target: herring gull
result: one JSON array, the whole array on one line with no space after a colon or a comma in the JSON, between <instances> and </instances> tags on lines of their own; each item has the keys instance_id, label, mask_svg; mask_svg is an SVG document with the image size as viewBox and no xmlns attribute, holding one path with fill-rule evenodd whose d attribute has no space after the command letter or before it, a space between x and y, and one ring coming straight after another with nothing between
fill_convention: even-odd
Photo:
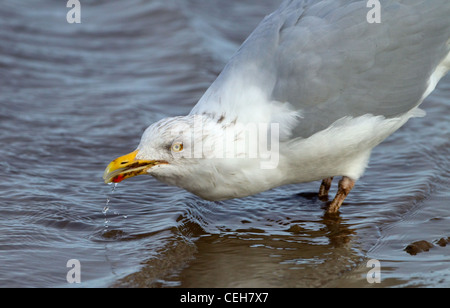
<instances>
[{"instance_id":1,"label":"herring gull","mask_svg":"<svg viewBox=\"0 0 450 308\"><path fill-rule=\"evenodd\" d=\"M387 0L379 2L379 21L369 21L372 0L292 0L283 2L279 8L264 19L242 45L188 115L163 119L147 128L136 150L111 162L105 170L104 179L106 183L117 182L136 175L149 174L168 184L179 186L206 200L222 200L248 196L283 185L322 180L318 197L326 197L334 176L341 176L336 195L327 207L327 214L337 213L344 200L367 166L372 149L397 130L411 118L426 115L418 107L435 88L439 81L450 70L450 0Z\"/></svg>"}]
</instances>

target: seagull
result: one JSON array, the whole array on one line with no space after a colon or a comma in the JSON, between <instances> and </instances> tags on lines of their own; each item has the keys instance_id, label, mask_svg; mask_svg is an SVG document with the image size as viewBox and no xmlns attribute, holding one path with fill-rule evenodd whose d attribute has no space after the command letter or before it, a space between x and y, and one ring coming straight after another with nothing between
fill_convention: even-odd
<instances>
[{"instance_id":1,"label":"seagull","mask_svg":"<svg viewBox=\"0 0 450 308\"><path fill-rule=\"evenodd\" d=\"M450 2L446 0L387 0L383 1L351 0L292 0L283 2L276 11L265 17L240 47L188 115L163 119L151 125L146 129L136 150L111 162L107 167L103 176L105 183L118 183L132 176L148 174L165 183L180 187L206 200L216 201L249 196L287 184L321 181L318 196L326 201L333 177L341 177L335 197L326 207L326 214L336 214L368 164L372 149L405 124L410 118L422 117L426 114L418 107L450 69Z\"/></svg>"}]
</instances>

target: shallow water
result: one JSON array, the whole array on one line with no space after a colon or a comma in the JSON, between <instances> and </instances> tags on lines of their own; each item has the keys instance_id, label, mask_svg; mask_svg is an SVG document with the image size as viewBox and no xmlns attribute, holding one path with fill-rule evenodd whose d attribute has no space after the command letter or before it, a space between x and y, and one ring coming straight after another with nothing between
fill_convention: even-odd
<instances>
[{"instance_id":1,"label":"shallow water","mask_svg":"<svg viewBox=\"0 0 450 308\"><path fill-rule=\"evenodd\" d=\"M114 193L102 181L103 170L110 160L135 148L144 129L151 123L164 117L187 114L233 53L264 16L278 6L279 0L232 1L168 0L155 1L133 0L117 3L109 1L82 1L82 24L67 24L65 1L26 2L5 0L0 7L0 212L0 287L67 287L67 260L80 260L82 287L295 287L450 286L450 245L442 247L436 242L450 236L449 202L450 78L446 78L422 106L428 117L414 119L374 150L370 166L345 203L337 220L323 216L324 203L315 197L320 183L286 186L243 199L220 202L204 201L180 189L166 186L149 177L137 177L120 184ZM368 259L378 259L381 264L381 284L369 284L366 279ZM429 251L411 255L403 250L411 243L424 240L434 245Z\"/></svg>"}]
</instances>

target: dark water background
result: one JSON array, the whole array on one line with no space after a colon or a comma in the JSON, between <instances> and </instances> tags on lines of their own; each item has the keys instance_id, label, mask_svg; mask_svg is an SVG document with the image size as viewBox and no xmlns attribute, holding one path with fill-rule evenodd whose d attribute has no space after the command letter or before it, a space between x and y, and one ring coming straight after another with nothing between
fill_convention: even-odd
<instances>
[{"instance_id":1,"label":"dark water background","mask_svg":"<svg viewBox=\"0 0 450 308\"><path fill-rule=\"evenodd\" d=\"M81 263L81 287L129 286L134 287L287 287L348 286L373 287L366 280L367 260L374 258L381 262L382 286L450 286L450 245L441 248L437 240L450 237L449 141L450 101L450 78L446 78L422 106L428 117L412 120L375 150L368 170L347 199L338 219L330 220L323 216L323 203L315 197L320 183L287 186L246 198L222 202L206 202L180 189L166 186L149 177L137 177L120 184L114 193L100 179L104 169L111 159L135 149L143 131L149 124L164 117L187 114L233 53L264 16L280 5L277 0L225 1L175 0L81 1L82 24L67 24L65 1L30 1L2 0L0 11L0 287L66 287L67 260L77 258ZM421 239L434 245L429 251L410 256L403 248Z\"/></svg>"}]
</instances>

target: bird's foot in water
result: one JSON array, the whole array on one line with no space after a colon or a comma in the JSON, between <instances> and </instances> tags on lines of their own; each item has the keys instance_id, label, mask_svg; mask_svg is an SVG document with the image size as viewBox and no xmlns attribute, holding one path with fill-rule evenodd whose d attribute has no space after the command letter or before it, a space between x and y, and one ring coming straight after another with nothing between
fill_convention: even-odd
<instances>
[{"instance_id":1,"label":"bird's foot in water","mask_svg":"<svg viewBox=\"0 0 450 308\"><path fill-rule=\"evenodd\" d=\"M331 177L324 179L321 184L318 195L319 199L323 201L328 201L328 197L329 189L330 189L333 178L334 177Z\"/></svg>"},{"instance_id":2,"label":"bird's foot in water","mask_svg":"<svg viewBox=\"0 0 450 308\"><path fill-rule=\"evenodd\" d=\"M355 185L355 181L348 177L344 176L343 176L338 185L338 192L337 192L335 197L328 207L326 213L327 214L336 214L344 201L354 186Z\"/></svg>"}]
</instances>

